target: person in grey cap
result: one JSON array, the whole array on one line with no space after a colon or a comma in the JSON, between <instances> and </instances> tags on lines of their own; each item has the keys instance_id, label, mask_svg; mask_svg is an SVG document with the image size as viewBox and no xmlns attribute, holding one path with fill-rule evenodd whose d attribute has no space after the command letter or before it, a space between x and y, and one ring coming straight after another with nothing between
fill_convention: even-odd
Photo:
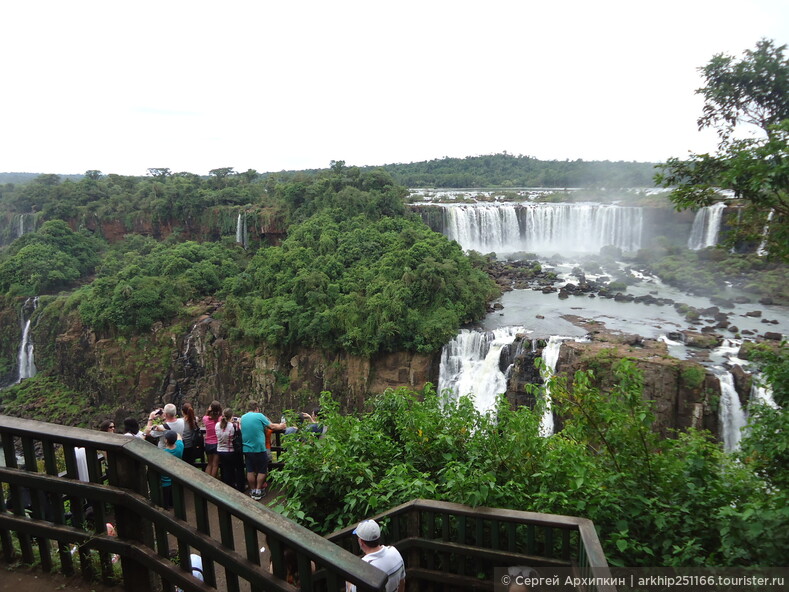
<instances>
[{"instance_id":1,"label":"person in grey cap","mask_svg":"<svg viewBox=\"0 0 789 592\"><path fill-rule=\"evenodd\" d=\"M379 525L373 520L363 520L352 533L357 536L359 545L364 555L362 559L377 568L385 572L388 576L386 592L405 592L405 572L403 558L397 549L393 546L385 546L381 544L381 531ZM347 582L346 588L348 592L356 592L356 586Z\"/></svg>"}]
</instances>

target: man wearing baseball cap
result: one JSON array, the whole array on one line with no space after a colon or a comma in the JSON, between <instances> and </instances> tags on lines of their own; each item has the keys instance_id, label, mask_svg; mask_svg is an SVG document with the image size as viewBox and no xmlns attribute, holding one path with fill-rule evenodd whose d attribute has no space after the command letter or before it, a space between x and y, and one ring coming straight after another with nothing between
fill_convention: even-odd
<instances>
[{"instance_id":1,"label":"man wearing baseball cap","mask_svg":"<svg viewBox=\"0 0 789 592\"><path fill-rule=\"evenodd\" d=\"M394 546L385 546L381 544L381 531L379 525L373 520L363 520L352 533L357 536L359 545L364 555L362 559L377 568L387 573L388 577L386 588L386 592L405 592L405 572L403 558ZM348 582L347 588L348 592L356 592L356 587Z\"/></svg>"}]
</instances>

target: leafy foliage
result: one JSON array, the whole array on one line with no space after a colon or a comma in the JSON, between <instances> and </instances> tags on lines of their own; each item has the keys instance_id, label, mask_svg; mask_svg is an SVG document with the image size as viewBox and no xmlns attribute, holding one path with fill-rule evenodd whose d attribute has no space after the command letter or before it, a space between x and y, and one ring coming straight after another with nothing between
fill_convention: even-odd
<instances>
[{"instance_id":1,"label":"leafy foliage","mask_svg":"<svg viewBox=\"0 0 789 592\"><path fill-rule=\"evenodd\" d=\"M46 220L60 219L73 220L96 219L118 221L146 218L153 221L180 220L187 224L197 219L205 209L215 206L232 206L263 203L265 199L265 187L254 170L238 174L229 169L215 169L225 173L204 178L188 172L172 173L167 169L152 169L150 177L136 177L113 174L105 175L95 170L89 171L78 181L70 179L61 180L57 175L41 175L29 183L1 192L3 209L21 213L40 212Z\"/></svg>"},{"instance_id":2,"label":"leafy foliage","mask_svg":"<svg viewBox=\"0 0 789 592\"><path fill-rule=\"evenodd\" d=\"M653 417L641 394L641 376L627 360L616 365L617 386L605 393L593 387L590 373L576 374L571 391L562 380L554 380L550 387L555 411L562 417L565 429L547 439L539 435L541 409L511 409L502 398L494 414L480 415L468 397L446 403L429 387L419 393L404 390L388 391L371 402L371 410L364 416L340 416L337 406L325 392L323 401L328 432L324 438L292 436L284 469L271 476L284 493L279 510L324 534L419 496L468 504L583 516L595 521L609 561L618 565L714 565L779 564L775 554L789 548L788 512L783 495L769 491L759 477L725 453L706 434L692 431L664 441L650 429ZM772 533L768 538L755 536L758 530Z\"/></svg>"},{"instance_id":3,"label":"leafy foliage","mask_svg":"<svg viewBox=\"0 0 789 592\"><path fill-rule=\"evenodd\" d=\"M693 154L686 161L670 157L655 180L658 185L674 188L670 197L678 209L694 208L709 205L718 199L716 188L732 190L743 202L742 215L732 229L729 243L761 241L769 222L769 231L766 236L766 249L770 257L785 261L789 256L789 160L789 60L784 57L785 46L775 47L772 41L761 40L754 51L747 50L741 62L729 56L717 55L701 70L707 85L696 92L704 96L705 103L699 127L717 126L721 141L717 155ZM755 125L765 133L763 138L733 139L733 132L739 123Z\"/></svg>"},{"instance_id":4,"label":"leafy foliage","mask_svg":"<svg viewBox=\"0 0 789 592\"><path fill-rule=\"evenodd\" d=\"M24 235L15 241L4 254L0 266L0 289L13 295L26 296L38 295L71 287L78 280L92 271L99 261L99 253L102 248L101 242L90 235L73 232L64 221L54 220L45 223L37 232Z\"/></svg>"},{"instance_id":5,"label":"leafy foliage","mask_svg":"<svg viewBox=\"0 0 789 592\"><path fill-rule=\"evenodd\" d=\"M595 161L542 161L529 156L501 153L496 154L458 158L446 157L429 161L405 164L390 164L382 167L400 183L410 187L441 187L464 188L497 187L644 187L652 185L651 178L655 165L650 163Z\"/></svg>"},{"instance_id":6,"label":"leafy foliage","mask_svg":"<svg viewBox=\"0 0 789 592\"><path fill-rule=\"evenodd\" d=\"M718 295L725 292L731 286L762 298L768 297L776 303L789 303L789 295L785 288L789 279L789 270L783 262L769 261L754 253L742 254L730 252L722 248L710 248L697 251L693 251L673 246L664 246L640 250L635 257L636 261L647 265L649 269L667 283L696 294Z\"/></svg>"},{"instance_id":7,"label":"leafy foliage","mask_svg":"<svg viewBox=\"0 0 789 592\"><path fill-rule=\"evenodd\" d=\"M0 412L6 415L79 427L95 428L95 425L90 425L93 419L102 415L110 416L114 410L106 406L97 406L95 399L86 393L75 390L60 382L57 378L38 375L4 389ZM92 413L85 413L88 409Z\"/></svg>"},{"instance_id":8,"label":"leafy foliage","mask_svg":"<svg viewBox=\"0 0 789 592\"><path fill-rule=\"evenodd\" d=\"M234 318L243 334L280 346L304 345L343 350L362 355L399 350L433 352L454 336L461 324L483 317L487 302L497 294L495 286L482 271L475 269L457 244L430 230L417 218L400 216L402 209L401 188L394 187L387 175L358 174L336 162L332 172L313 178L312 182L301 181L278 185L277 194L288 200L292 218L306 220L290 227L289 236L280 246L258 251L243 274L227 283L229 318ZM365 192L357 187L372 187Z\"/></svg>"},{"instance_id":9,"label":"leafy foliage","mask_svg":"<svg viewBox=\"0 0 789 592\"><path fill-rule=\"evenodd\" d=\"M699 128L716 127L723 140L729 137L738 123L746 123L765 130L789 118L789 62L784 57L785 45L776 47L772 40L761 39L754 50L745 50L743 59L738 61L734 57L723 54L716 54L705 67L699 69L705 80L705 86L697 91L705 100L703 114L698 121Z\"/></svg>"},{"instance_id":10,"label":"leafy foliage","mask_svg":"<svg viewBox=\"0 0 789 592\"><path fill-rule=\"evenodd\" d=\"M79 311L84 321L94 328L102 330L117 329L122 333L146 330L156 321L172 318L188 300L214 294L225 279L239 273L239 249L215 243L202 244L187 242L170 245L133 237L116 247L106 261L95 281L83 288L79 296Z\"/></svg>"}]
</instances>

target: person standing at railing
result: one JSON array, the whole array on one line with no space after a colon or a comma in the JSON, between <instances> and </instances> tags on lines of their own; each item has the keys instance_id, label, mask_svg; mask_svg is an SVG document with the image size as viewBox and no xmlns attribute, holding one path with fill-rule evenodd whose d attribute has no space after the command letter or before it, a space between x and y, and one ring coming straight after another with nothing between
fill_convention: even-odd
<instances>
[{"instance_id":1,"label":"person standing at railing","mask_svg":"<svg viewBox=\"0 0 789 592\"><path fill-rule=\"evenodd\" d=\"M144 430L145 436L151 436L158 439L158 446L163 449L165 445L162 437L166 431L171 430L175 431L178 436L182 436L184 429L184 423L183 419L177 417L177 411L174 404L168 403L161 409L153 411L150 413L148 422Z\"/></svg>"},{"instance_id":2,"label":"person standing at railing","mask_svg":"<svg viewBox=\"0 0 789 592\"><path fill-rule=\"evenodd\" d=\"M206 458L206 463L205 473L213 477L217 477L219 470L219 457L217 451L217 438L215 428L222 415L222 407L219 401L214 400L210 405L205 415L203 416L202 421L205 428L205 437L204 442Z\"/></svg>"},{"instance_id":3,"label":"person standing at railing","mask_svg":"<svg viewBox=\"0 0 789 592\"><path fill-rule=\"evenodd\" d=\"M198 453L198 444L200 440L200 429L193 407L190 403L187 402L182 405L182 412L184 423L184 430L182 434L182 438L184 443L184 449L183 460L194 466Z\"/></svg>"},{"instance_id":4,"label":"person standing at railing","mask_svg":"<svg viewBox=\"0 0 789 592\"><path fill-rule=\"evenodd\" d=\"M373 520L363 520L353 532L357 537L360 548L364 554L362 560L385 572L388 577L386 587L386 592L405 592L405 570L402 556L394 546L385 546L381 544L381 533L380 526ZM347 582L346 587L347 592L356 592L356 586Z\"/></svg>"},{"instance_id":5,"label":"person standing at railing","mask_svg":"<svg viewBox=\"0 0 789 592\"><path fill-rule=\"evenodd\" d=\"M262 499L266 494L265 489L268 470L268 455L266 449L266 440L265 431L267 427L273 430L285 430L287 426L285 421L274 425L260 410L259 404L255 401L250 401L248 405L248 412L242 416L240 422L247 475L247 479L251 497L256 501Z\"/></svg>"},{"instance_id":6,"label":"person standing at railing","mask_svg":"<svg viewBox=\"0 0 789 592\"><path fill-rule=\"evenodd\" d=\"M130 416L124 419L124 435L137 438L144 439L144 435L139 426L139 422L135 418Z\"/></svg>"},{"instance_id":7,"label":"person standing at railing","mask_svg":"<svg viewBox=\"0 0 789 592\"><path fill-rule=\"evenodd\" d=\"M233 443L233 439L237 430L239 429L236 421L234 421L233 412L231 408L226 408L221 419L216 425L217 448L221 478L222 482L232 487L237 488L236 469L236 461Z\"/></svg>"},{"instance_id":8,"label":"person standing at railing","mask_svg":"<svg viewBox=\"0 0 789 592\"><path fill-rule=\"evenodd\" d=\"M115 422L111 420L103 420L99 426L99 431L111 433L115 433Z\"/></svg>"},{"instance_id":9,"label":"person standing at railing","mask_svg":"<svg viewBox=\"0 0 789 592\"><path fill-rule=\"evenodd\" d=\"M169 453L177 458L182 459L184 447L183 442L180 435L173 430L167 430L161 438L164 444L163 448L165 452ZM163 508L170 509L173 501L172 486L172 478L168 475L162 475L161 479Z\"/></svg>"}]
</instances>

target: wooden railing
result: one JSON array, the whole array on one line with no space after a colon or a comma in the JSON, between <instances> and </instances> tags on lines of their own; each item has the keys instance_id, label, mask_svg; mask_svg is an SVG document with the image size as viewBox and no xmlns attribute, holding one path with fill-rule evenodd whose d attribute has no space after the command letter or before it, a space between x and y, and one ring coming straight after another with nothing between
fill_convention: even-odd
<instances>
[{"instance_id":1,"label":"wooden railing","mask_svg":"<svg viewBox=\"0 0 789 592\"><path fill-rule=\"evenodd\" d=\"M382 525L385 543L395 545L404 557L409 590L500 590L496 585L508 566L527 566L545 574L559 571L587 581L603 581L611 575L592 521L582 518L509 510L466 506L458 504L425 500L414 500L374 517ZM356 551L358 543L351 526L326 537L331 541L350 551ZM602 584L582 588L601 592L617 592L613 586Z\"/></svg>"},{"instance_id":2,"label":"wooden railing","mask_svg":"<svg viewBox=\"0 0 789 592\"><path fill-rule=\"evenodd\" d=\"M285 548L295 551L302 590L340 590L348 580L364 591L384 590L385 574L327 540L303 528L244 495L140 439L15 418L0 416L0 436L5 464L0 470L3 494L0 498L0 544L5 561L39 562L43 570L72 574L79 570L85 578L121 585L129 591L181 588L188 591L226 590L234 591L295 590L285 579ZM161 476L172 477L173 510L162 509ZM77 449L83 447L90 479L86 482L78 480ZM190 556L194 552L202 558L204 584L192 576ZM105 523L113 522L118 536L109 536Z\"/></svg>"},{"instance_id":3,"label":"wooden railing","mask_svg":"<svg viewBox=\"0 0 789 592\"><path fill-rule=\"evenodd\" d=\"M285 549L295 552L300 589L337 592L349 581L361 591L384 590L386 583L384 574L361 560L352 525L323 539L197 469L136 438L0 416L0 438L5 466L0 468L0 547L5 560L40 564L43 570L74 574L78 569L84 578L122 586L129 591L173 590L176 586L188 591L227 590L231 592L292 591L297 589L286 581ZM528 566L539 570L565 569L582 578L608 576L608 567L592 523L581 518L469 506L416 499L375 517L384 528L386 543L396 545L406 560L408 590L498 590L494 578L509 566ZM173 510L162 509L161 476L172 477ZM204 584L192 576L190 554L201 555ZM90 480L78 480L77 455L84 452ZM616 592L613 586L593 585L583 589ZM114 523L118 536L107 534L106 522Z\"/></svg>"}]
</instances>

